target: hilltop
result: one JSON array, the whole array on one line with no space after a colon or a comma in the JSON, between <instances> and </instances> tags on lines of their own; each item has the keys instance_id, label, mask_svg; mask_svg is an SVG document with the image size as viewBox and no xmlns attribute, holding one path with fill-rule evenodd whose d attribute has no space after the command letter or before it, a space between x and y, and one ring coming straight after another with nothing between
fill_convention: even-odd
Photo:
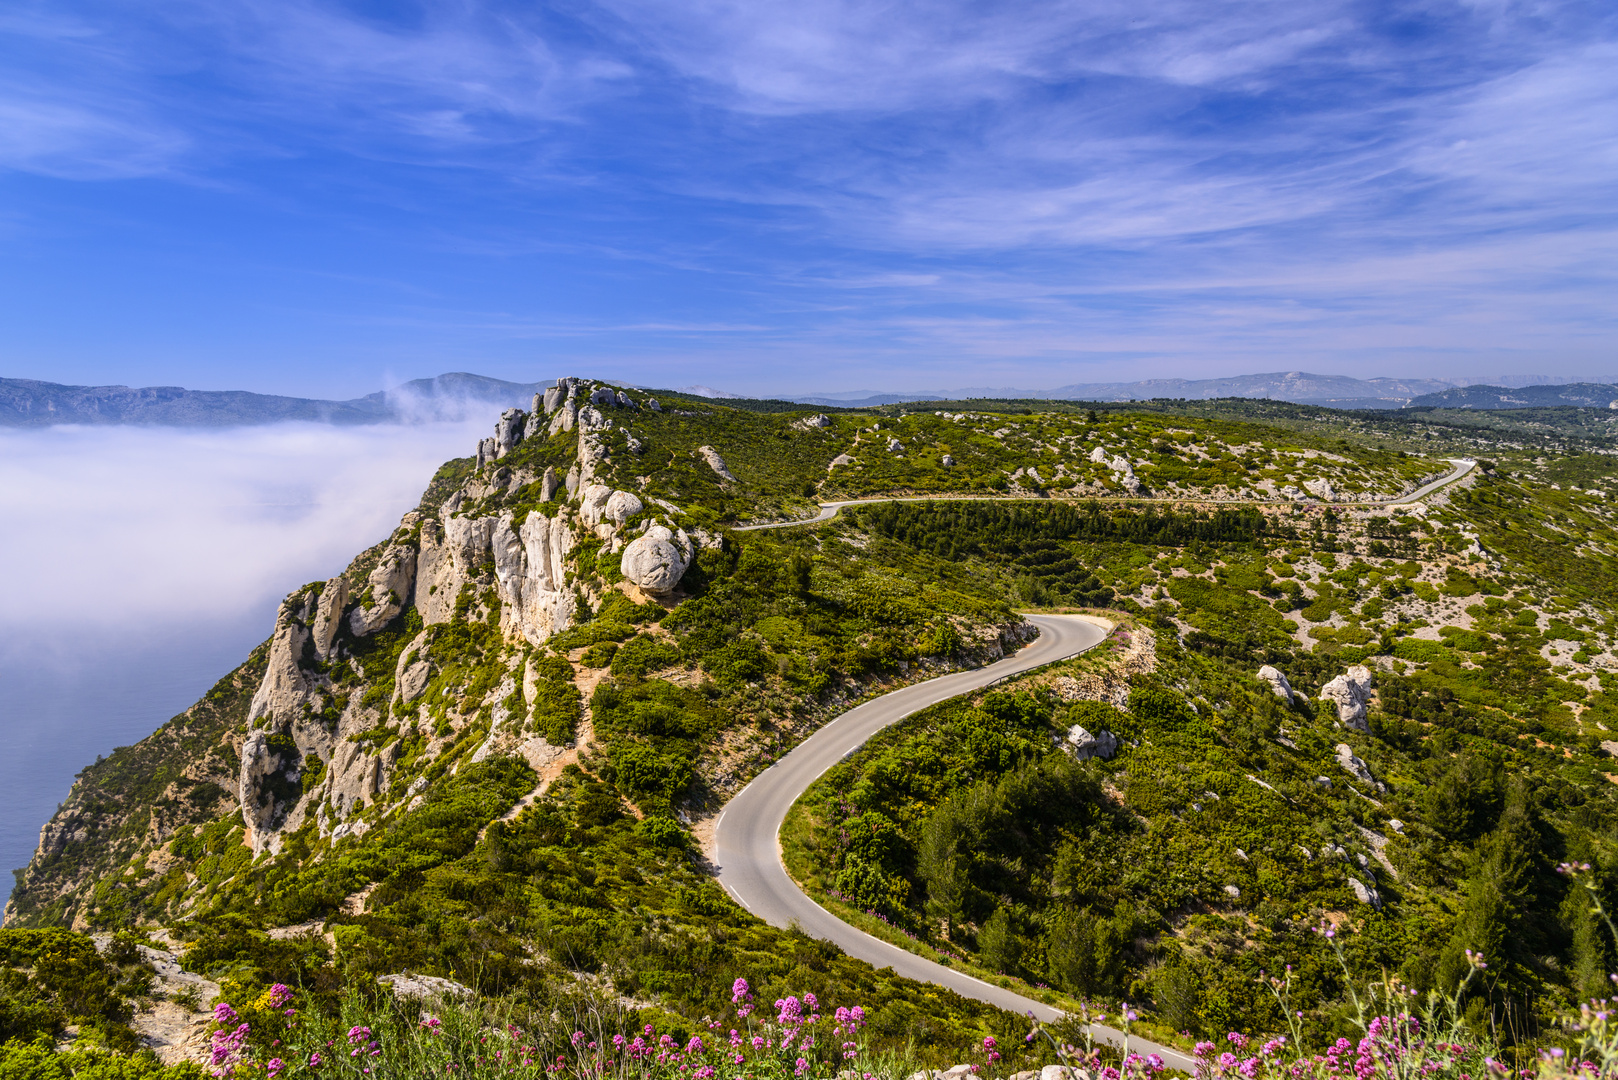
<instances>
[{"instance_id":1,"label":"hilltop","mask_svg":"<svg viewBox=\"0 0 1618 1080\"><path fill-rule=\"evenodd\" d=\"M1085 612L1111 628L1102 648L930 708L884 731L811 788L782 835L789 869L828 910L872 933L1059 1009L1128 996L1156 1038L1286 1026L1256 972L1294 965L1306 987L1301 1034L1316 1045L1346 1031L1345 979L1314 927L1344 927L1353 978L1391 970L1419 989L1457 986L1468 947L1488 952L1495 981L1461 1001L1477 1032L1526 1047L1611 966L1613 952L1555 864L1582 859L1609 889L1618 824L1615 790L1618 557L1611 510L1618 477L1607 434L1562 426L1499 430L1427 412L1350 415L1279 402L1085 407L1031 403L825 412L565 380L504 413L492 435L431 477L419 505L337 577L293 590L264 643L198 703L150 737L82 771L11 897L5 926L160 934L189 970L238 1004L283 981L332 1011L345 991L409 972L466 983L486 1000L548 1016L565 1000L684 1029L733 1009L730 986L743 977L766 999L805 992L866 1005L869 1038L948 1065L988 1039L1021 1042L1019 1017L876 969L747 913L715 883L708 848L716 815L755 776L851 704L929 677L995 662L1030 640L1029 611ZM820 521L818 504L866 500Z\"/></svg>"}]
</instances>

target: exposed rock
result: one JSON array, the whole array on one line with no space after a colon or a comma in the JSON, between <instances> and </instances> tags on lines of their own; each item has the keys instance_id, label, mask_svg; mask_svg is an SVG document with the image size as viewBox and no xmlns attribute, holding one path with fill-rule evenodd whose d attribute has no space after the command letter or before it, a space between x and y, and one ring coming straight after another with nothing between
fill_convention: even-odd
<instances>
[{"instance_id":1,"label":"exposed rock","mask_svg":"<svg viewBox=\"0 0 1618 1080\"><path fill-rule=\"evenodd\" d=\"M659 402L654 398L648 398L646 403L648 408L652 411L657 412L661 412L662 408Z\"/></svg>"},{"instance_id":2,"label":"exposed rock","mask_svg":"<svg viewBox=\"0 0 1618 1080\"><path fill-rule=\"evenodd\" d=\"M542 500L548 502L553 500L558 490L562 486L556 474L554 466L547 466L542 478L540 492Z\"/></svg>"},{"instance_id":3,"label":"exposed rock","mask_svg":"<svg viewBox=\"0 0 1618 1080\"><path fill-rule=\"evenodd\" d=\"M625 491L616 491L606 485L593 484L582 491L579 513L580 519L584 524L597 528L597 533L605 539L631 517L642 512L644 505L636 495Z\"/></svg>"},{"instance_id":4,"label":"exposed rock","mask_svg":"<svg viewBox=\"0 0 1618 1080\"><path fill-rule=\"evenodd\" d=\"M1358 901L1380 910L1382 905L1378 891L1372 887L1351 876L1348 879L1349 885Z\"/></svg>"},{"instance_id":5,"label":"exposed rock","mask_svg":"<svg viewBox=\"0 0 1618 1080\"><path fill-rule=\"evenodd\" d=\"M1294 485L1289 484L1280 488L1279 492L1282 497L1294 501L1303 499L1306 497L1304 492Z\"/></svg>"},{"instance_id":6,"label":"exposed rock","mask_svg":"<svg viewBox=\"0 0 1618 1080\"><path fill-rule=\"evenodd\" d=\"M848 466L855 463L855 459L847 454L840 454L829 463L828 472L840 466Z\"/></svg>"},{"instance_id":7,"label":"exposed rock","mask_svg":"<svg viewBox=\"0 0 1618 1080\"><path fill-rule=\"evenodd\" d=\"M271 835L284 823L292 805L301 794L298 785L301 773L301 757L287 739L272 740L268 731L260 730L251 733L243 743L240 753L239 789L241 794L241 810L248 841L256 854L267 846Z\"/></svg>"},{"instance_id":8,"label":"exposed rock","mask_svg":"<svg viewBox=\"0 0 1618 1080\"><path fill-rule=\"evenodd\" d=\"M1115 754L1118 748L1118 739L1110 731L1103 729L1093 735L1080 725L1074 725L1069 730L1066 737L1068 751L1078 760L1086 760L1093 757L1109 759Z\"/></svg>"},{"instance_id":9,"label":"exposed rock","mask_svg":"<svg viewBox=\"0 0 1618 1080\"><path fill-rule=\"evenodd\" d=\"M941 464L945 467L951 467L955 464L953 457L950 455L946 454L941 457Z\"/></svg>"},{"instance_id":10,"label":"exposed rock","mask_svg":"<svg viewBox=\"0 0 1618 1080\"><path fill-rule=\"evenodd\" d=\"M1366 708L1370 698L1372 683L1372 675L1369 669L1362 665L1354 665L1349 668L1345 674L1337 676L1323 687L1319 696L1320 700L1334 702L1337 706L1339 720L1346 726L1362 732L1368 731Z\"/></svg>"},{"instance_id":11,"label":"exposed rock","mask_svg":"<svg viewBox=\"0 0 1618 1080\"><path fill-rule=\"evenodd\" d=\"M390 988L397 998L408 1000L427 1000L453 998L470 998L475 994L472 989L457 982L442 977L409 973L400 973L378 977L378 983Z\"/></svg>"},{"instance_id":12,"label":"exposed rock","mask_svg":"<svg viewBox=\"0 0 1618 1080\"><path fill-rule=\"evenodd\" d=\"M417 552L412 548L395 545L388 548L368 578L367 591L371 603L368 607L363 601L350 615L350 630L356 636L365 636L385 626L402 611L411 599L417 563Z\"/></svg>"},{"instance_id":13,"label":"exposed rock","mask_svg":"<svg viewBox=\"0 0 1618 1080\"><path fill-rule=\"evenodd\" d=\"M1343 742L1335 745L1336 758L1339 764L1343 769L1362 782L1383 789L1383 785L1376 780L1365 762L1352 752L1352 748Z\"/></svg>"},{"instance_id":14,"label":"exposed rock","mask_svg":"<svg viewBox=\"0 0 1618 1080\"><path fill-rule=\"evenodd\" d=\"M1089 453L1089 460L1094 463L1101 464L1105 464L1108 459L1106 448L1098 445Z\"/></svg>"},{"instance_id":15,"label":"exposed rock","mask_svg":"<svg viewBox=\"0 0 1618 1080\"><path fill-rule=\"evenodd\" d=\"M896 438L890 438L887 444L887 450L891 453L900 453L903 449L902 443Z\"/></svg>"},{"instance_id":16,"label":"exposed rock","mask_svg":"<svg viewBox=\"0 0 1618 1080\"><path fill-rule=\"evenodd\" d=\"M582 431L602 431L611 427L612 423L601 411L592 405L579 410L577 418L578 427Z\"/></svg>"},{"instance_id":17,"label":"exposed rock","mask_svg":"<svg viewBox=\"0 0 1618 1080\"><path fill-rule=\"evenodd\" d=\"M347 605L349 593L347 580L340 576L327 581L322 588L313 626L313 638L316 655L322 661L330 659L344 609Z\"/></svg>"},{"instance_id":18,"label":"exposed rock","mask_svg":"<svg viewBox=\"0 0 1618 1080\"><path fill-rule=\"evenodd\" d=\"M608 387L598 387L590 393L589 400L590 405L601 405L612 406L617 404L617 397L614 391Z\"/></svg>"},{"instance_id":19,"label":"exposed rock","mask_svg":"<svg viewBox=\"0 0 1618 1080\"><path fill-rule=\"evenodd\" d=\"M674 589L689 566L693 555L692 543L683 531L672 531L660 523L655 523L643 534L628 544L622 553L620 567L626 578L644 590L655 593L667 593Z\"/></svg>"},{"instance_id":20,"label":"exposed rock","mask_svg":"<svg viewBox=\"0 0 1618 1080\"><path fill-rule=\"evenodd\" d=\"M497 423L495 432L496 458L503 457L517 446L523 437L527 416L520 409L513 407L505 410Z\"/></svg>"},{"instance_id":21,"label":"exposed rock","mask_svg":"<svg viewBox=\"0 0 1618 1080\"><path fill-rule=\"evenodd\" d=\"M531 644L538 645L575 624L578 604L565 576L565 557L576 541L573 532L563 517L549 518L539 512L530 512L520 527L513 527L510 512L495 520L489 532L489 546L494 561L499 595L502 602L501 626L506 633L519 633Z\"/></svg>"},{"instance_id":22,"label":"exposed rock","mask_svg":"<svg viewBox=\"0 0 1618 1080\"><path fill-rule=\"evenodd\" d=\"M629 452L639 455L645 452L645 444L631 433L626 436L626 444Z\"/></svg>"},{"instance_id":23,"label":"exposed rock","mask_svg":"<svg viewBox=\"0 0 1618 1080\"><path fill-rule=\"evenodd\" d=\"M549 435L553 437L557 434L574 430L579 410L571 393L558 408L552 420L548 430Z\"/></svg>"},{"instance_id":24,"label":"exposed rock","mask_svg":"<svg viewBox=\"0 0 1618 1080\"><path fill-rule=\"evenodd\" d=\"M736 478L730 473L723 459L713 446L702 446L697 448L696 452L722 480L736 483Z\"/></svg>"},{"instance_id":25,"label":"exposed rock","mask_svg":"<svg viewBox=\"0 0 1618 1080\"><path fill-rule=\"evenodd\" d=\"M567 389L559 382L558 384L544 391L542 408L545 415L550 416L560 407L567 397Z\"/></svg>"},{"instance_id":26,"label":"exposed rock","mask_svg":"<svg viewBox=\"0 0 1618 1080\"><path fill-rule=\"evenodd\" d=\"M830 427L832 422L825 414L818 414L804 419L799 422L807 428L817 428L822 429Z\"/></svg>"},{"instance_id":27,"label":"exposed rock","mask_svg":"<svg viewBox=\"0 0 1618 1080\"><path fill-rule=\"evenodd\" d=\"M634 402L625 391L619 390L616 394L616 403L619 407L628 408L634 408Z\"/></svg>"},{"instance_id":28,"label":"exposed rock","mask_svg":"<svg viewBox=\"0 0 1618 1080\"><path fill-rule=\"evenodd\" d=\"M1223 887L1226 894L1233 899L1239 899L1241 895L1239 887L1233 884L1228 884Z\"/></svg>"},{"instance_id":29,"label":"exposed rock","mask_svg":"<svg viewBox=\"0 0 1618 1080\"><path fill-rule=\"evenodd\" d=\"M1305 490L1324 501L1331 501L1335 499L1335 493L1328 479L1322 478L1316 478L1304 481L1302 485Z\"/></svg>"},{"instance_id":30,"label":"exposed rock","mask_svg":"<svg viewBox=\"0 0 1618 1080\"><path fill-rule=\"evenodd\" d=\"M1121 456L1114 456L1107 467L1113 472L1118 483L1132 494L1139 492L1141 485L1133 470L1132 466L1128 460Z\"/></svg>"},{"instance_id":31,"label":"exposed rock","mask_svg":"<svg viewBox=\"0 0 1618 1080\"><path fill-rule=\"evenodd\" d=\"M305 593L297 593L283 601L279 609L274 633L267 658L266 670L250 704L248 718L250 725L265 716L289 719L299 712L308 692L313 689L313 681L299 664L310 635L307 623L313 613L313 599Z\"/></svg>"},{"instance_id":32,"label":"exposed rock","mask_svg":"<svg viewBox=\"0 0 1618 1080\"><path fill-rule=\"evenodd\" d=\"M1270 665L1264 665L1257 671L1257 677L1261 680L1270 684L1275 695L1286 700L1290 705L1293 701L1293 692L1285 675L1276 668Z\"/></svg>"},{"instance_id":33,"label":"exposed rock","mask_svg":"<svg viewBox=\"0 0 1618 1080\"><path fill-rule=\"evenodd\" d=\"M593 431L588 431L581 427L578 442L578 452L575 466L578 471L577 481L568 485L571 496L592 483L597 471L608 459L605 446L601 435Z\"/></svg>"}]
</instances>

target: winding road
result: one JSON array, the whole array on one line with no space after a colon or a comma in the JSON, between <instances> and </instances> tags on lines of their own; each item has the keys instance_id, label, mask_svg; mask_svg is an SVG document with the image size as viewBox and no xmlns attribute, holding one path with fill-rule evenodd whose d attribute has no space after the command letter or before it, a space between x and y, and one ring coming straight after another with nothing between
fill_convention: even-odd
<instances>
[{"instance_id":1,"label":"winding road","mask_svg":"<svg viewBox=\"0 0 1618 1080\"><path fill-rule=\"evenodd\" d=\"M735 532L802 526L832 520L843 507L893 502L966 501L1059 501L1040 497L945 495L879 497L822 503L818 514L807 518L734 527ZM1327 505L1369 507L1387 507L1412 504L1463 478L1476 467L1476 461L1469 459L1446 459L1455 467L1451 472L1405 494L1382 499L1354 500L1318 504ZM1087 496L1065 501L1140 502L1206 502L1195 498L1170 498L1107 496ZM1297 505L1301 502L1318 503L1314 498L1304 500L1282 499L1229 500L1234 506L1249 503L1260 505Z\"/></svg>"},{"instance_id":2,"label":"winding road","mask_svg":"<svg viewBox=\"0 0 1618 1080\"><path fill-rule=\"evenodd\" d=\"M833 942L848 954L912 979L938 984L965 996L1045 1021L1056 1020L1063 1014L1057 1009L891 945L841 921L805 894L788 875L782 860L778 835L789 809L816 779L865 743L874 734L924 708L1092 648L1104 640L1111 626L1086 616L1031 615L1026 618L1041 630L1038 638L1024 649L986 667L949 674L911 685L859 705L827 724L755 779L725 805L714 828L714 857L721 885L747 910L779 928L795 923L807 934ZM1134 1051L1159 1054L1171 1068L1191 1071L1193 1061L1182 1052L1133 1037L1128 1043ZM1121 1046L1123 1033L1101 1025L1090 1026L1098 1040Z\"/></svg>"}]
</instances>

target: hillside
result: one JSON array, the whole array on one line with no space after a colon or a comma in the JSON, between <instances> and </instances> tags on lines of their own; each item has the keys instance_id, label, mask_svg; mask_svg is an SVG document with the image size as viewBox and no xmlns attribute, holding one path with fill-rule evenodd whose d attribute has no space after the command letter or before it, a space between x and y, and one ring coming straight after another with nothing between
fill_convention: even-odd
<instances>
[{"instance_id":1,"label":"hillside","mask_svg":"<svg viewBox=\"0 0 1618 1080\"><path fill-rule=\"evenodd\" d=\"M1257 972L1293 964L1310 1046L1349 1031L1345 978L1313 927L1342 926L1354 979L1391 969L1418 989L1454 987L1467 947L1495 960L1493 981L1461 1002L1479 1036L1526 1048L1612 965L1613 951L1554 865L1587 860L1606 891L1614 863L1615 637L1614 457L1562 431L1532 442L1480 428L1337 414L1015 407L813 413L563 380L434 477L417 508L338 577L289 594L268 640L213 692L151 737L83 770L12 895L5 926L160 932L237 1004L282 981L332 1012L347 989L407 971L457 980L504 1007L550 1014L564 1001L676 1027L732 1011L731 984L745 977L764 1000L805 992L870 1010L863 1036L943 1065L1027 1032L1017 1016L882 972L746 914L716 885L704 853L715 817L735 792L827 720L868 695L1003 656L1029 640L1028 610L1090 611L1116 626L1106 648L928 710L883 732L810 791L786 836L789 866L828 907L868 930L1063 1008L1127 995L1157 1038L1286 1027ZM805 526L819 502L894 497ZM1444 459L1452 446L1491 452L1473 467Z\"/></svg>"},{"instance_id":2,"label":"hillside","mask_svg":"<svg viewBox=\"0 0 1618 1080\"><path fill-rule=\"evenodd\" d=\"M1461 409L1589 408L1602 409L1618 409L1618 385L1594 383L1578 383L1562 385L1538 385L1515 388L1480 385L1447 389L1413 398L1409 403L1413 407Z\"/></svg>"}]
</instances>

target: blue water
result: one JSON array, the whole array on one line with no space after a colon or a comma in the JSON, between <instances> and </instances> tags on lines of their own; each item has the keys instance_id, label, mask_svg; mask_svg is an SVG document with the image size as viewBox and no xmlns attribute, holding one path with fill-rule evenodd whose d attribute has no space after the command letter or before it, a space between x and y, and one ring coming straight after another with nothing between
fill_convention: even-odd
<instances>
[{"instance_id":1,"label":"blue water","mask_svg":"<svg viewBox=\"0 0 1618 1080\"><path fill-rule=\"evenodd\" d=\"M138 741L199 699L218 679L239 664L273 627L275 609L272 603L261 610L238 613L228 621L191 623L135 636L83 637L0 641L0 797L0 867L21 868L32 858L40 829L67 796L75 773L112 749Z\"/></svg>"}]
</instances>

